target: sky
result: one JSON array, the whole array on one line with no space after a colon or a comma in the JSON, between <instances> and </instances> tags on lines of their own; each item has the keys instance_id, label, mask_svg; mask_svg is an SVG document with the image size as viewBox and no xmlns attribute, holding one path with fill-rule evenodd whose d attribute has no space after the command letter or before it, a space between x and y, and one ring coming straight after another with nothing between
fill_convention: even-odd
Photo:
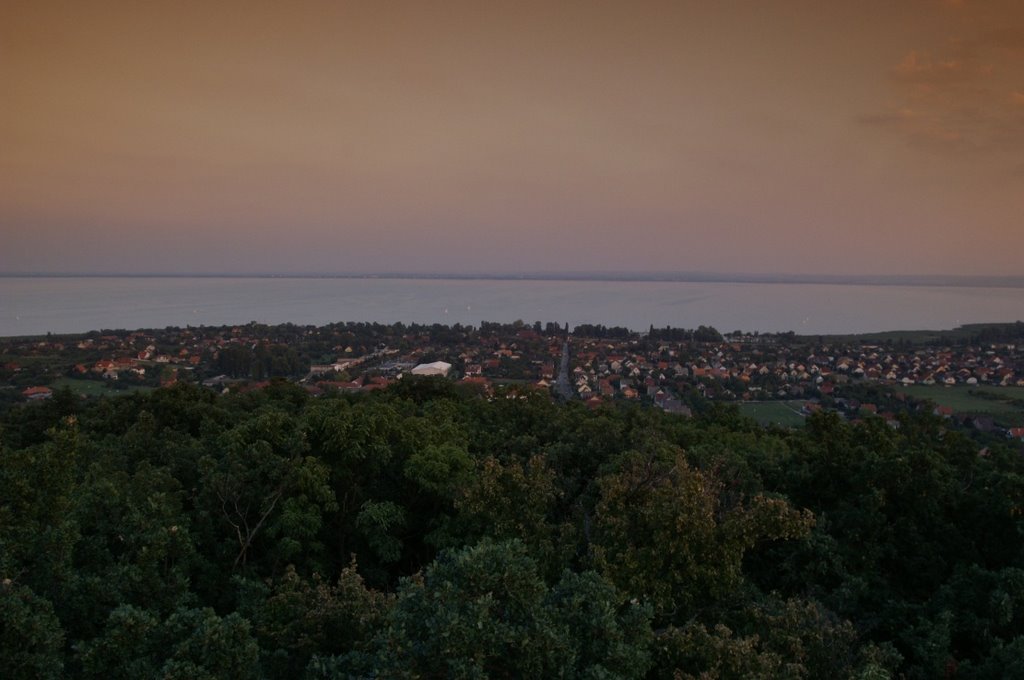
<instances>
[{"instance_id":1,"label":"sky","mask_svg":"<svg viewBox=\"0 0 1024 680\"><path fill-rule=\"evenodd\" d=\"M279 272L283 273L673 271L803 274L1023 274L1024 265L1024 3L1019 0L806 0L458 2L226 1L140 2L11 0L0 11L0 272Z\"/></svg>"}]
</instances>

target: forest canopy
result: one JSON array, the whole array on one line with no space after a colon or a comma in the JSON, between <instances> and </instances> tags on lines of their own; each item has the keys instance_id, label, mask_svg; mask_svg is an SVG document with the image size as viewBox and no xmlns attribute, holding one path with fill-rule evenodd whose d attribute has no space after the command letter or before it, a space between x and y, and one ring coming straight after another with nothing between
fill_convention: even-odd
<instances>
[{"instance_id":1,"label":"forest canopy","mask_svg":"<svg viewBox=\"0 0 1024 680\"><path fill-rule=\"evenodd\" d=\"M474 678L497 677L626 678L1024 678L1024 460L1011 446L980 446L932 415L901 414L897 427L873 417L852 425L829 413L813 415L801 430L763 429L731 408L716 405L692 420L637 406L559 404L532 390L500 389L491 396L436 378L404 380L373 394L311 396L284 381L247 393L221 395L190 385L84 401L68 392L8 411L0 424L0 663L7 677L162 678Z\"/></svg>"}]
</instances>

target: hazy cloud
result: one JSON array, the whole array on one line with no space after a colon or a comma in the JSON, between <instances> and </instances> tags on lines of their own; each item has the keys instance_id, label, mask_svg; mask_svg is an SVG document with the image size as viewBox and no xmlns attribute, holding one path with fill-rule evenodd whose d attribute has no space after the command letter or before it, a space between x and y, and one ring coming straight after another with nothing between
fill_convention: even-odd
<instances>
[{"instance_id":1,"label":"hazy cloud","mask_svg":"<svg viewBox=\"0 0 1024 680\"><path fill-rule=\"evenodd\" d=\"M955 29L963 33L949 35L941 42L913 47L890 69L889 77L897 97L888 109L861 116L861 122L900 134L912 145L947 151L979 153L994 153L1024 149L1024 118L1020 114L1024 93L1020 91L1019 77L1024 71L1024 12L1017 8L994 14L992 3L947 2L942 3L957 10ZM1012 25L993 26L996 21Z\"/></svg>"},{"instance_id":2,"label":"hazy cloud","mask_svg":"<svg viewBox=\"0 0 1024 680\"><path fill-rule=\"evenodd\" d=\"M986 46L1009 55L1021 56L1024 52L1024 27L1004 27L986 32L978 41L978 45L982 47Z\"/></svg>"},{"instance_id":3,"label":"hazy cloud","mask_svg":"<svg viewBox=\"0 0 1024 680\"><path fill-rule=\"evenodd\" d=\"M958 82L970 79L976 75L968 69L963 61L953 58L945 60L935 60L929 53L922 53L915 50L908 53L904 58L893 70L894 77L905 82L916 83L943 83Z\"/></svg>"},{"instance_id":4,"label":"hazy cloud","mask_svg":"<svg viewBox=\"0 0 1024 680\"><path fill-rule=\"evenodd\" d=\"M893 111L862 116L859 120L866 124L897 131L905 136L912 144L929 147L956 148L962 145L964 138L961 132L948 124L940 117L906 108Z\"/></svg>"}]
</instances>

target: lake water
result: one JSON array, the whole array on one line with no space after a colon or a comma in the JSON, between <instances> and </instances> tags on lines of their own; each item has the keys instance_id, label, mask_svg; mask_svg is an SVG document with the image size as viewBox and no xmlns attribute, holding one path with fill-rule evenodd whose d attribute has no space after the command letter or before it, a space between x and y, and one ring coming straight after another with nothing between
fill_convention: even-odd
<instances>
[{"instance_id":1,"label":"lake water","mask_svg":"<svg viewBox=\"0 0 1024 680\"><path fill-rule=\"evenodd\" d=\"M404 279L364 278L0 277L0 336L82 332L105 329L238 324L246 322L316 324L343 321L411 322L479 325L481 320L605 324L644 330L651 325L692 328L703 324L726 330L822 334L909 329L949 329L965 323L1024 320L1024 288L1003 288L764 283Z\"/></svg>"}]
</instances>

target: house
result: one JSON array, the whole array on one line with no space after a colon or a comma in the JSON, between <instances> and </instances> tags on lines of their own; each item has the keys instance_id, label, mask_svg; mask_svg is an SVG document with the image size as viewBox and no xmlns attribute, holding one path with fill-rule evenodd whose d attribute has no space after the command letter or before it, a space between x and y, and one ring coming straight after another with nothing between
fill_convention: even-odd
<instances>
[{"instance_id":1,"label":"house","mask_svg":"<svg viewBox=\"0 0 1024 680\"><path fill-rule=\"evenodd\" d=\"M666 412L686 417L692 417L692 411L688 406L684 405L677 399L669 397L664 399L661 404L662 409Z\"/></svg>"},{"instance_id":2,"label":"house","mask_svg":"<svg viewBox=\"0 0 1024 680\"><path fill-rule=\"evenodd\" d=\"M388 379L381 377L373 377L361 387L362 391L371 391L385 389L392 383Z\"/></svg>"},{"instance_id":3,"label":"house","mask_svg":"<svg viewBox=\"0 0 1024 680\"><path fill-rule=\"evenodd\" d=\"M465 376L461 382L464 384L472 385L483 392L483 393L488 395L492 393L492 385L490 379L480 376Z\"/></svg>"},{"instance_id":4,"label":"house","mask_svg":"<svg viewBox=\"0 0 1024 680\"><path fill-rule=\"evenodd\" d=\"M49 387L41 386L33 386L23 390L22 395L27 399L31 401L35 401L48 399L52 397L52 391Z\"/></svg>"},{"instance_id":5,"label":"house","mask_svg":"<svg viewBox=\"0 0 1024 680\"><path fill-rule=\"evenodd\" d=\"M92 370L97 373L104 373L111 370L115 370L115 365L113 361L108 359L104 359L96 362Z\"/></svg>"},{"instance_id":6,"label":"house","mask_svg":"<svg viewBox=\"0 0 1024 680\"><path fill-rule=\"evenodd\" d=\"M315 384L323 390L333 389L336 390L350 392L362 390L362 383L359 381L332 381L326 380L324 381L319 381Z\"/></svg>"},{"instance_id":7,"label":"house","mask_svg":"<svg viewBox=\"0 0 1024 680\"><path fill-rule=\"evenodd\" d=\"M979 415L971 417L969 420L971 427L981 432L991 432L995 427L994 419L990 416Z\"/></svg>"}]
</instances>

